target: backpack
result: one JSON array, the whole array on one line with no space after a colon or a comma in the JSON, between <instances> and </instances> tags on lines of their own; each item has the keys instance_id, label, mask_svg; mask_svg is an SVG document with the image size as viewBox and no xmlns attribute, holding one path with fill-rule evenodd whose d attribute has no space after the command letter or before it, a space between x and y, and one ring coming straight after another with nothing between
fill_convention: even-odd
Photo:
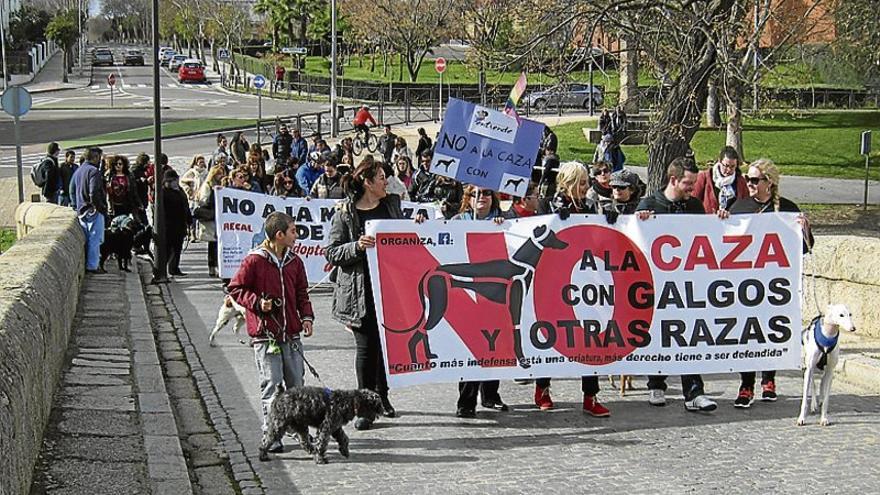
<instances>
[{"instance_id":1,"label":"backpack","mask_svg":"<svg viewBox=\"0 0 880 495\"><path fill-rule=\"evenodd\" d=\"M51 165L51 158L46 157L38 163L31 167L30 176L34 184L38 187L43 188L47 181Z\"/></svg>"}]
</instances>

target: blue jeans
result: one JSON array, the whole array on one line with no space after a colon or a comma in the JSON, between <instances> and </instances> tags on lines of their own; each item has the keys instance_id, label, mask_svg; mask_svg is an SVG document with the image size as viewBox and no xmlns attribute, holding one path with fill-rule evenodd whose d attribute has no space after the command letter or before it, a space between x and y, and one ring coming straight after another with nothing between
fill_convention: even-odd
<instances>
[{"instance_id":1,"label":"blue jeans","mask_svg":"<svg viewBox=\"0 0 880 495\"><path fill-rule=\"evenodd\" d=\"M60 206L66 206L64 207L70 206L70 196L68 195L63 194L59 193L58 200L59 207Z\"/></svg>"},{"instance_id":2,"label":"blue jeans","mask_svg":"<svg viewBox=\"0 0 880 495\"><path fill-rule=\"evenodd\" d=\"M100 259L100 247L104 240L105 219L103 214L95 212L91 214L79 215L79 222L83 230L86 237L86 270L98 270Z\"/></svg>"},{"instance_id":3,"label":"blue jeans","mask_svg":"<svg viewBox=\"0 0 880 495\"><path fill-rule=\"evenodd\" d=\"M264 342L254 344L255 360L260 379L262 424L262 431L265 432L267 428L267 418L274 394L278 385L283 383L285 389L304 386L304 369L301 340L296 338L285 342L277 342L281 352L277 354L268 354L269 343Z\"/></svg>"}]
</instances>

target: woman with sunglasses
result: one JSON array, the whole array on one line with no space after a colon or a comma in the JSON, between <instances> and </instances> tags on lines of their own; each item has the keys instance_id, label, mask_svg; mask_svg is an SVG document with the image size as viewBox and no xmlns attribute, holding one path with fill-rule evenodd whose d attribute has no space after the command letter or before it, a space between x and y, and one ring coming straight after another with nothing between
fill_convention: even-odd
<instances>
[{"instance_id":1,"label":"woman with sunglasses","mask_svg":"<svg viewBox=\"0 0 880 495\"><path fill-rule=\"evenodd\" d=\"M801 213L799 207L793 202L779 195L780 175L779 170L771 160L761 158L750 164L745 180L748 185L749 196L735 201L728 212L724 210L719 210L717 215L721 218L726 218L731 214L757 214L771 212L794 212ZM734 402L734 407L741 408L749 408L754 400L754 389L756 378L756 372L741 372L741 383L737 398ZM777 401L777 396L775 381L775 370L762 371L762 401ZM799 221L803 230L803 249L805 253L813 247L814 239L807 218L801 214Z\"/></svg>"},{"instance_id":2,"label":"woman with sunglasses","mask_svg":"<svg viewBox=\"0 0 880 495\"><path fill-rule=\"evenodd\" d=\"M588 172L586 166L579 162L571 162L561 163L558 171L556 193L549 205L550 211L545 213L556 213L564 220L568 218L570 214L593 214L597 213L596 205L587 195L589 184ZM582 376L583 411L595 417L610 417L610 411L598 401L597 396L599 389L598 376ZM550 395L551 378L537 378L535 382L535 404L542 410L549 410L555 407Z\"/></svg>"},{"instance_id":3,"label":"woman with sunglasses","mask_svg":"<svg viewBox=\"0 0 880 495\"><path fill-rule=\"evenodd\" d=\"M694 185L692 196L701 201L706 212L713 214L720 209L728 210L735 201L749 196L749 189L739 167L740 163L738 152L732 147L726 146L721 150L718 161L711 168L700 172Z\"/></svg>"},{"instance_id":4,"label":"woman with sunglasses","mask_svg":"<svg viewBox=\"0 0 880 495\"><path fill-rule=\"evenodd\" d=\"M218 243L216 235L215 192L214 188L222 186L226 176L226 169L224 163L218 163L210 168L205 180L201 185L198 196L198 206L192 213L199 221L200 226L199 239L208 243L207 257L208 261L209 277L218 277Z\"/></svg>"},{"instance_id":5,"label":"woman with sunglasses","mask_svg":"<svg viewBox=\"0 0 880 495\"><path fill-rule=\"evenodd\" d=\"M343 178L343 188L348 197L338 204L336 211L332 218L328 244L325 253L327 260L333 267L330 278L334 285L332 317L352 330L356 344L356 369L358 388L373 390L381 396L385 417L395 417L396 413L388 398L389 392L381 348L377 318L367 260L366 251L375 248L376 238L365 233L366 222L373 220L403 218L399 196L388 194L386 175L381 163L374 161L369 154L358 166L352 174ZM359 416L355 422L355 429L366 430L372 427L372 419Z\"/></svg>"},{"instance_id":6,"label":"woman with sunglasses","mask_svg":"<svg viewBox=\"0 0 880 495\"><path fill-rule=\"evenodd\" d=\"M138 197L135 181L129 170L129 163L128 158L123 155L117 155L106 159L112 168L108 173L106 177L106 188L111 218L123 215L131 214L136 212L142 207Z\"/></svg>"},{"instance_id":7,"label":"woman with sunglasses","mask_svg":"<svg viewBox=\"0 0 880 495\"><path fill-rule=\"evenodd\" d=\"M612 202L612 189L610 182L612 172L612 168L607 162L599 161L592 164L590 168L591 185L586 196L596 204L599 209L603 204Z\"/></svg>"},{"instance_id":8,"label":"woman with sunglasses","mask_svg":"<svg viewBox=\"0 0 880 495\"><path fill-rule=\"evenodd\" d=\"M478 394L481 398L481 405L486 408L508 411L509 407L503 402L498 391L500 384L500 380L490 380L486 381L477 381L459 382L459 395L456 415L460 418L474 418ZM464 197L458 214L454 216L451 220L488 220L500 224L505 220L500 207L500 198L494 191L487 189L482 189L474 185L469 184L464 187Z\"/></svg>"},{"instance_id":9,"label":"woman with sunglasses","mask_svg":"<svg viewBox=\"0 0 880 495\"><path fill-rule=\"evenodd\" d=\"M288 198L296 198L303 197L304 195L295 178L295 174L292 169L288 169L275 175L273 194L276 196Z\"/></svg>"}]
</instances>

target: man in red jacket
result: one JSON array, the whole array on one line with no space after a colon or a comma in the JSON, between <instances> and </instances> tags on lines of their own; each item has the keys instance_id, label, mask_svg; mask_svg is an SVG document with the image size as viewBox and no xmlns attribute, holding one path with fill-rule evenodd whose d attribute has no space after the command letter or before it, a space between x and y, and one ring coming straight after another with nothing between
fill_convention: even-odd
<instances>
[{"instance_id":1,"label":"man in red jacket","mask_svg":"<svg viewBox=\"0 0 880 495\"><path fill-rule=\"evenodd\" d=\"M312 336L314 315L307 291L308 285L304 264L292 249L297 238L295 220L283 212L273 212L266 218L264 226L266 240L246 256L237 272L228 285L229 294L246 310L246 325L255 354L255 359L260 379L262 414L262 430L266 432L268 412L276 386L282 383L288 388L304 385L304 363L300 332L306 337ZM280 441L270 447L270 452L280 452L283 448Z\"/></svg>"}]
</instances>

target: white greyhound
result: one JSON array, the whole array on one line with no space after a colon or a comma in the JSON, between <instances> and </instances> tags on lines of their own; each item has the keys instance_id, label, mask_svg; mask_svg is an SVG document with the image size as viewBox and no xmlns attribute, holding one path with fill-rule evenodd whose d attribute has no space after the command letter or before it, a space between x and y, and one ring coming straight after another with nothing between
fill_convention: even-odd
<instances>
[{"instance_id":1,"label":"white greyhound","mask_svg":"<svg viewBox=\"0 0 880 495\"><path fill-rule=\"evenodd\" d=\"M820 425L826 426L830 423L827 414L833 374L838 361L840 350L838 340L841 328L851 332L856 331L851 314L845 305L839 304L827 306L826 315L815 318L805 330L802 335L805 354L804 364L805 366L803 392L801 410L796 424L800 426L804 425L807 413L808 401L811 396L810 412L815 413L817 409L817 396L821 406ZM823 371L820 387L817 394L815 386L815 375L818 370Z\"/></svg>"},{"instance_id":2,"label":"white greyhound","mask_svg":"<svg viewBox=\"0 0 880 495\"><path fill-rule=\"evenodd\" d=\"M219 310L217 319L209 337L209 344L214 347L214 341L216 334L232 320L234 319L233 328L233 333L237 334L241 327L245 322L246 314L246 310L231 298L233 297L226 295L224 301Z\"/></svg>"}]
</instances>

